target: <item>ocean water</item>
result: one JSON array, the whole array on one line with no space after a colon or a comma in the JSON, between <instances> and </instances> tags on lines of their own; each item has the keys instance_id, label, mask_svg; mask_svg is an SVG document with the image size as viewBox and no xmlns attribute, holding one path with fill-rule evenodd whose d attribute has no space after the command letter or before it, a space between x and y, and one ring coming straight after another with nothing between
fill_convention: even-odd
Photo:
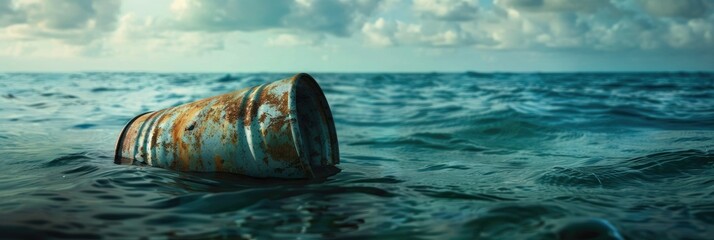
<instances>
[{"instance_id":1,"label":"ocean water","mask_svg":"<svg viewBox=\"0 0 714 240\"><path fill-rule=\"evenodd\" d=\"M176 74L140 73L0 74L0 238L64 238L73 239L153 237L182 238L422 239L714 239L714 73L652 73L492 74L468 72L464 73L388 74L314 74L331 105L340 145L342 172L325 180L307 181L258 180L234 175L187 173L149 167L113 164L114 144L124 124L135 115L287 77L292 74Z\"/></svg>"}]
</instances>

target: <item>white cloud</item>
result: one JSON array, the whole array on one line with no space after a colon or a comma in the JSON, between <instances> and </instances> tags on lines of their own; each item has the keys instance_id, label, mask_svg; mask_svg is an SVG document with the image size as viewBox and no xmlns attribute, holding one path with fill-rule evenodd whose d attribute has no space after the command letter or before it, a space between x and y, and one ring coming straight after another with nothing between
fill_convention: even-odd
<instances>
[{"instance_id":1,"label":"white cloud","mask_svg":"<svg viewBox=\"0 0 714 240\"><path fill-rule=\"evenodd\" d=\"M171 30L167 30L165 25L151 17L140 18L132 14L128 14L121 17L117 30L106 40L116 47L110 49L114 54L118 52L123 55L150 55L171 53L175 53L187 55L199 55L226 49L224 41L226 37L226 33L214 33L186 32Z\"/></svg>"},{"instance_id":2,"label":"white cloud","mask_svg":"<svg viewBox=\"0 0 714 240\"><path fill-rule=\"evenodd\" d=\"M267 43L268 46L285 47L308 46L312 46L317 44L323 40L319 36L315 36L306 34L299 35L293 34L288 34L282 33L284 34L278 34L277 36L268 38Z\"/></svg>"},{"instance_id":3,"label":"white cloud","mask_svg":"<svg viewBox=\"0 0 714 240\"><path fill-rule=\"evenodd\" d=\"M711 0L639 0L640 3L645 11L651 15L663 17L675 17L691 19L704 17L710 14L714 4Z\"/></svg>"},{"instance_id":4,"label":"white cloud","mask_svg":"<svg viewBox=\"0 0 714 240\"><path fill-rule=\"evenodd\" d=\"M350 35L369 16L379 7L379 1L373 0L270 0L261 1L243 0L175 0L172 5L172 10L175 15L175 28L191 31L252 31L274 29L309 31L329 34L345 37Z\"/></svg>"},{"instance_id":5,"label":"white cloud","mask_svg":"<svg viewBox=\"0 0 714 240\"><path fill-rule=\"evenodd\" d=\"M419 15L423 17L433 18L441 20L452 21L464 21L473 19L475 17L478 10L474 2L470 1L444 0L414 0L413 5L413 10Z\"/></svg>"},{"instance_id":6,"label":"white cloud","mask_svg":"<svg viewBox=\"0 0 714 240\"><path fill-rule=\"evenodd\" d=\"M380 47L384 47L388 46L413 44L421 46L434 47L457 47L471 44L475 41L471 35L462 31L457 27L453 28L449 28L439 31L430 31L437 28L429 28L426 32L423 25L415 24L410 24L399 21L388 21L382 18L380 18L373 22L368 22L363 25L362 31L368 44Z\"/></svg>"},{"instance_id":7,"label":"white cloud","mask_svg":"<svg viewBox=\"0 0 714 240\"><path fill-rule=\"evenodd\" d=\"M497 6L507 11L518 11L518 17L508 16L497 19L501 24L480 29L482 31L500 33L508 38L508 34L503 32L504 26L515 25L522 27L520 33L509 39L505 39L500 42L513 44L505 47L585 49L596 50L612 50L635 49L643 50L664 49L689 49L700 48L712 50L714 43L711 39L706 37L714 31L711 24L704 23L714 21L714 16L695 15L709 19L690 19L685 21L664 17L654 14L650 11L642 11L638 8L647 8L645 4L654 4L655 1L646 1L641 0L624 2L613 4L609 1L601 0L574 1L556 0L502 0L496 2ZM667 6L667 0L655 2L660 6Z\"/></svg>"},{"instance_id":8,"label":"white cloud","mask_svg":"<svg viewBox=\"0 0 714 240\"><path fill-rule=\"evenodd\" d=\"M22 56L29 55L36 51L37 47L31 44L29 44L22 42L15 42L9 46L5 47L2 52L4 55L17 56Z\"/></svg>"},{"instance_id":9,"label":"white cloud","mask_svg":"<svg viewBox=\"0 0 714 240\"><path fill-rule=\"evenodd\" d=\"M609 7L612 5L610 0L579 0L575 1L569 0L495 0L495 4L520 11L543 12L591 12L601 10Z\"/></svg>"},{"instance_id":10,"label":"white cloud","mask_svg":"<svg viewBox=\"0 0 714 240\"><path fill-rule=\"evenodd\" d=\"M18 22L22 20L22 15L16 13L16 7L12 0L0 0L0 27L11 25Z\"/></svg>"},{"instance_id":11,"label":"white cloud","mask_svg":"<svg viewBox=\"0 0 714 240\"><path fill-rule=\"evenodd\" d=\"M378 18L374 23L366 22L362 28L362 32L366 38L367 42L375 46L384 47L395 45L392 39L394 37L389 34L395 31L395 28L393 24L388 25L383 18Z\"/></svg>"},{"instance_id":12,"label":"white cloud","mask_svg":"<svg viewBox=\"0 0 714 240\"><path fill-rule=\"evenodd\" d=\"M260 1L238 0L176 0L171 4L171 9L174 14L176 22L176 28L186 30L213 31L250 31L277 27L282 24L282 20L286 15L290 13L290 1Z\"/></svg>"},{"instance_id":13,"label":"white cloud","mask_svg":"<svg viewBox=\"0 0 714 240\"><path fill-rule=\"evenodd\" d=\"M543 51L550 49L562 49L604 51L635 49L647 51L654 50L689 50L698 49L706 51L714 51L714 16L711 11L713 3L707 0L629 0L620 1L598 0L495 0L494 5L487 8L477 8L474 3L457 1L429 1L415 0L412 4L413 16L417 17L407 21L401 19L389 20L382 18L362 24L362 32L367 43L374 46L412 45L424 47L449 47L470 46L487 49L525 49ZM470 9L459 13L463 9Z\"/></svg>"},{"instance_id":14,"label":"white cloud","mask_svg":"<svg viewBox=\"0 0 714 240\"><path fill-rule=\"evenodd\" d=\"M114 0L18 0L14 1L2 0L0 4L0 26L5 28L0 30L0 35L6 38L25 40L33 40L56 39L68 44L86 44L114 30L120 9L120 0Z\"/></svg>"}]
</instances>

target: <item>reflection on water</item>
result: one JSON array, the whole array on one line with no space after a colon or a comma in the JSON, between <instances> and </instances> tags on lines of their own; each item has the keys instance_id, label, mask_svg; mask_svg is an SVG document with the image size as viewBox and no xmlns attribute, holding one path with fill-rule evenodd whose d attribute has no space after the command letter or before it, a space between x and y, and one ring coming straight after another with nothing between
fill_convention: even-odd
<instances>
[{"instance_id":1,"label":"reflection on water","mask_svg":"<svg viewBox=\"0 0 714 240\"><path fill-rule=\"evenodd\" d=\"M291 74L193 74L79 73L75 74L0 74L0 210L0 238L81 238L154 236L208 238L329 238L524 239L706 239L714 235L714 108L714 75L702 73L622 74L315 74L332 107L340 143L342 172L328 179L309 181L261 180L227 174L185 173L156 168L113 164L113 147L123 124L138 113L164 108L285 77Z\"/></svg>"}]
</instances>

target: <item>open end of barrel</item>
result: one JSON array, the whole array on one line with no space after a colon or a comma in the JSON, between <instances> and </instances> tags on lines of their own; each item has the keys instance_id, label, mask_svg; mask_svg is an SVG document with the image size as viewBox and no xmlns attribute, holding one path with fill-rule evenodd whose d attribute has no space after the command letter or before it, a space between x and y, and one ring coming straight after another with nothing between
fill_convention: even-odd
<instances>
[{"instance_id":1,"label":"open end of barrel","mask_svg":"<svg viewBox=\"0 0 714 240\"><path fill-rule=\"evenodd\" d=\"M308 74L302 73L294 76L294 89L296 118L297 124L293 125L294 130L299 133L295 136L302 153L300 157L303 163L308 163L314 177L319 178L333 175L341 171L333 165L339 164L339 155L338 142L333 119L328 103L323 92L315 80Z\"/></svg>"}]
</instances>

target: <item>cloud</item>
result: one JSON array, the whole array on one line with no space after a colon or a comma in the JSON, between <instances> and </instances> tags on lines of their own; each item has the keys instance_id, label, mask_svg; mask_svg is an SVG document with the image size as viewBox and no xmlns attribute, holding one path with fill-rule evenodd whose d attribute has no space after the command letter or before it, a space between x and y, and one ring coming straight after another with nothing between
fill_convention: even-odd
<instances>
[{"instance_id":1,"label":"cloud","mask_svg":"<svg viewBox=\"0 0 714 240\"><path fill-rule=\"evenodd\" d=\"M4 27L9 25L14 24L22 20L23 15L17 14L12 0L0 0L0 27Z\"/></svg>"},{"instance_id":2,"label":"cloud","mask_svg":"<svg viewBox=\"0 0 714 240\"><path fill-rule=\"evenodd\" d=\"M220 51L225 49L225 44L224 39L228 38L227 34L218 32L219 33L186 32L170 30L166 30L166 25L152 17L148 17L142 18L130 13L121 17L116 30L113 34L107 37L106 41L111 44L114 48L104 50L114 54L140 56L159 55L169 53L176 53L184 55L201 55L216 51Z\"/></svg>"},{"instance_id":3,"label":"cloud","mask_svg":"<svg viewBox=\"0 0 714 240\"><path fill-rule=\"evenodd\" d=\"M0 26L5 28L0 30L0 36L13 39L35 40L56 39L68 44L86 44L114 30L119 13L121 1L117 0L20 0L13 1L6 0L0 0Z\"/></svg>"},{"instance_id":4,"label":"cloud","mask_svg":"<svg viewBox=\"0 0 714 240\"><path fill-rule=\"evenodd\" d=\"M11 56L32 55L52 57L82 56L87 57L110 56L152 56L175 53L183 55L200 55L225 49L224 33L206 33L177 31L169 27L166 20L152 17L138 17L132 13L121 14L121 0L19 0L12 1L0 0L0 39L9 43L4 53Z\"/></svg>"},{"instance_id":5,"label":"cloud","mask_svg":"<svg viewBox=\"0 0 714 240\"><path fill-rule=\"evenodd\" d=\"M313 46L323 41L319 36L302 35L288 34L278 34L277 36L268 38L267 43L268 46L286 47L307 46Z\"/></svg>"},{"instance_id":6,"label":"cloud","mask_svg":"<svg viewBox=\"0 0 714 240\"><path fill-rule=\"evenodd\" d=\"M415 0L412 4L412 13L415 18L407 18L388 20L381 18L363 24L362 31L366 43L373 46L413 45L423 47L458 47L469 46L482 49L515 49L540 51L557 50L574 50L601 51L634 50L648 51L657 50L703 50L708 53L714 51L714 16L711 11L713 3L708 0L635 0L614 1L602 0L495 0L492 6L479 8L473 2L447 1L427 1ZM468 14L464 11L460 14L461 9L469 9Z\"/></svg>"},{"instance_id":7,"label":"cloud","mask_svg":"<svg viewBox=\"0 0 714 240\"><path fill-rule=\"evenodd\" d=\"M366 40L370 44L375 46L382 47L397 45L406 45L411 44L430 47L456 47L469 45L475 42L473 36L460 30L456 24L454 28L448 28L438 31L431 31L434 29L440 29L435 27L429 27L425 28L423 25L415 24L410 24L399 21L388 21L382 18L380 18L373 22L368 22L363 25L362 30Z\"/></svg>"},{"instance_id":8,"label":"cloud","mask_svg":"<svg viewBox=\"0 0 714 240\"><path fill-rule=\"evenodd\" d=\"M414 12L423 17L432 18L449 21L464 21L473 19L477 13L478 9L474 3L470 1L442 0L414 0L413 5Z\"/></svg>"},{"instance_id":9,"label":"cloud","mask_svg":"<svg viewBox=\"0 0 714 240\"><path fill-rule=\"evenodd\" d=\"M705 17L711 13L712 8L714 8L714 2L707 0L639 0L639 2L647 13L654 16L665 17L676 17L689 19Z\"/></svg>"},{"instance_id":10,"label":"cloud","mask_svg":"<svg viewBox=\"0 0 714 240\"><path fill-rule=\"evenodd\" d=\"M283 18L290 13L290 8L289 1L255 1L241 0L237 1L233 0L176 0L172 3L171 8L176 18L176 27L183 30L216 31L232 31L237 30L246 31L250 31L276 27L280 26Z\"/></svg>"},{"instance_id":11,"label":"cloud","mask_svg":"<svg viewBox=\"0 0 714 240\"><path fill-rule=\"evenodd\" d=\"M612 6L610 0L579 0L575 1L569 0L495 0L495 4L505 7L521 11L542 12L563 12L567 11L574 12L591 12Z\"/></svg>"},{"instance_id":12,"label":"cloud","mask_svg":"<svg viewBox=\"0 0 714 240\"><path fill-rule=\"evenodd\" d=\"M509 14L498 16L499 25L485 27L482 31L493 32L501 36L503 47L608 50L617 50L636 49L640 50L693 49L702 49L711 50L714 44L711 34L714 30L711 23L714 18L711 14L707 16L700 14L686 16L700 18L684 21L664 17L660 14L654 14L647 6L657 4L658 8L675 9L669 0L646 1L642 0L613 2L602 0L572 1L558 0L498 0L495 4ZM519 35L510 35L502 30L504 25L510 25L521 29ZM679 5L689 0L685 0L673 5Z\"/></svg>"},{"instance_id":13,"label":"cloud","mask_svg":"<svg viewBox=\"0 0 714 240\"><path fill-rule=\"evenodd\" d=\"M366 22L362 28L362 32L366 38L367 42L375 46L384 47L395 45L394 44L393 38L395 38L391 33L395 32L395 24L389 24L382 18L378 18L374 23ZM402 24L400 21L398 24Z\"/></svg>"},{"instance_id":14,"label":"cloud","mask_svg":"<svg viewBox=\"0 0 714 240\"><path fill-rule=\"evenodd\" d=\"M172 4L172 8L175 18L175 28L190 31L254 31L272 29L277 29L316 32L345 37L350 36L352 32L360 26L362 22L376 10L379 5L379 1L373 0L359 0L355 1L345 0L277 0L256 1L248 0L175 0Z\"/></svg>"}]
</instances>

